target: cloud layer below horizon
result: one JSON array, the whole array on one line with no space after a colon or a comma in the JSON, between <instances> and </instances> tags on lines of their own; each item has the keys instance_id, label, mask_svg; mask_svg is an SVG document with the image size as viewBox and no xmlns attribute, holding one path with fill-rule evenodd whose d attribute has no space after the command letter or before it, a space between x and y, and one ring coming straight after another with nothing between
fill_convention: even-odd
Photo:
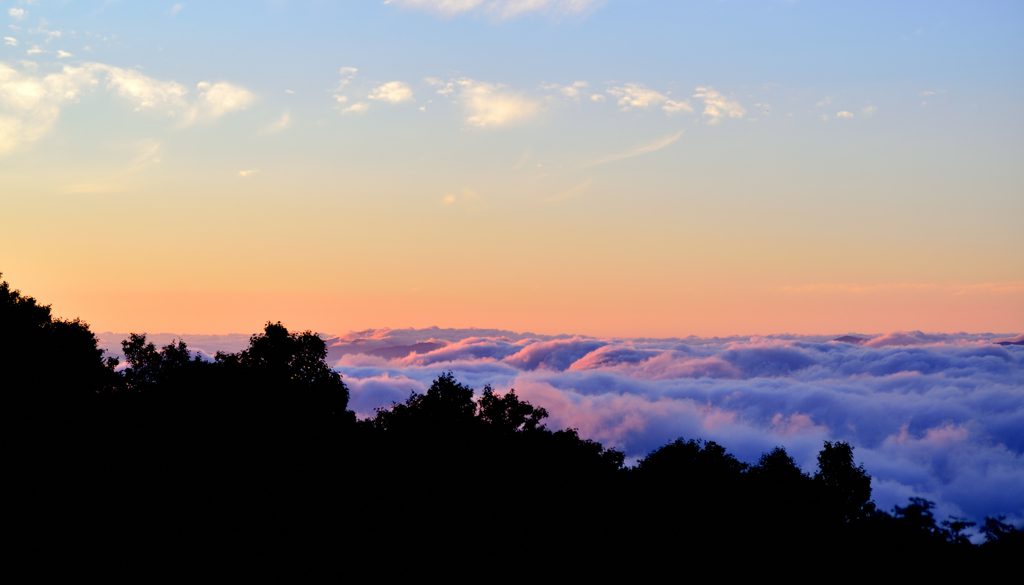
<instances>
[{"instance_id":1,"label":"cloud layer below horizon","mask_svg":"<svg viewBox=\"0 0 1024 585\"><path fill-rule=\"evenodd\" d=\"M833 341L832 337L791 336L664 339L603 339L575 336L544 336L496 330L434 329L366 330L328 339L329 357L351 390L350 407L361 417L427 389L439 373L449 371L479 392L488 383L500 392L514 388L519 396L550 411L549 428L577 428L581 435L625 452L629 462L678 437L715 440L750 464L771 447L782 444L806 471L814 471L817 453L825 440L845 440L855 446L855 456L873 478L873 500L885 510L915 495L938 502L938 516L956 515L982 521L986 515L1004 514L1018 523L1024 516L1024 346L996 344L1010 338L982 335L895 332L852 344ZM244 348L247 336L186 337L193 347L210 352ZM104 345L113 349L116 335L103 333Z\"/></svg>"}]
</instances>

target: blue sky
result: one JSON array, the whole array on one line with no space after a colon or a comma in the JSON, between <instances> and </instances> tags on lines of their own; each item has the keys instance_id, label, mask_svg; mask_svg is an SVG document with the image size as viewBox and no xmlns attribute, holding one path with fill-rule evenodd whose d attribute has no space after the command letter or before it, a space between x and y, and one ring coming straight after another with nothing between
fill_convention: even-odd
<instances>
[{"instance_id":1,"label":"blue sky","mask_svg":"<svg viewBox=\"0 0 1024 585\"><path fill-rule=\"evenodd\" d=\"M4 45L0 45L0 157L3 269L10 279L110 328L181 329L209 333L257 330L270 311L312 328L335 331L378 326L486 326L560 333L664 335L916 329L1008 332L1024 328L1023 170L1022 9L1018 3L902 3L399 0L392 2L37 2L7 2ZM242 293L256 295L244 311L226 300ZM125 310L131 302L160 310Z\"/></svg>"}]
</instances>

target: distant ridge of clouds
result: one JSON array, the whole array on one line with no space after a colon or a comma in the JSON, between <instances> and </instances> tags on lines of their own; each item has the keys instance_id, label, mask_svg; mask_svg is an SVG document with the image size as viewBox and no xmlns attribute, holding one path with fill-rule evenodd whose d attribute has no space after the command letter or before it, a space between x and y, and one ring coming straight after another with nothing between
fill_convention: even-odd
<instances>
[{"instance_id":1,"label":"distant ridge of clouds","mask_svg":"<svg viewBox=\"0 0 1024 585\"><path fill-rule=\"evenodd\" d=\"M714 439L748 463L776 445L783 445L805 470L814 471L816 454L825 440L849 441L855 448L855 455L873 477L874 501L883 509L905 504L909 496L925 497L938 503L937 516L958 515L981 521L987 515L1005 514L1016 523L1024 519L1024 393L1024 345L997 345L1021 335L923 333L919 331L854 336L865 341L850 344L850 336L741 336L724 338L632 339L528 335L511 332L464 329L365 330L328 339L330 357L352 391L351 406L361 417L427 388L436 376L447 371L477 390L490 383L499 393L514 388L521 398L547 408L552 428L576 427L583 436L624 451L631 462L675 437Z\"/></svg>"}]
</instances>

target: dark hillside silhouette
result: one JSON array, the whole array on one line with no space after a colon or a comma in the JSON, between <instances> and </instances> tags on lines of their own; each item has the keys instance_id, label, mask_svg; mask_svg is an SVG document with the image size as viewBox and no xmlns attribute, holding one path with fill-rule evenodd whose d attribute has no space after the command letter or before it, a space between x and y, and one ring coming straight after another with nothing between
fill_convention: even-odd
<instances>
[{"instance_id":1,"label":"dark hillside silhouette","mask_svg":"<svg viewBox=\"0 0 1024 585\"><path fill-rule=\"evenodd\" d=\"M656 449L630 469L621 453L580 437L576 429L547 429L547 410L520 399L513 389L501 395L486 386L479 395L449 373L439 376L427 390L359 422L348 408L348 389L326 363L326 343L314 332L291 333L280 323L268 323L245 350L204 362L181 341L158 348L139 333L123 341L126 368L102 356L86 323L52 318L50 309L1 282L0 291L0 360L5 429L4 463L11 488L4 515L21 548L81 555L119 568L161 559L162 566L188 566L205 558L239 566L279 565L292 577L305 570L328 571L337 576L443 575L452 578L513 575L517 578L649 579L686 574L763 575L766 571L821 575L841 570L843 579L874 579L881 575L989 577L1024 551L1021 530L993 517L976 527L962 518L935 519L933 503L919 498L886 513L871 503L871 479L846 442L824 442L813 477L803 472L781 446L763 455L755 465L743 464L716 442L681 438ZM978 529L986 542L975 547L966 536Z\"/></svg>"}]
</instances>

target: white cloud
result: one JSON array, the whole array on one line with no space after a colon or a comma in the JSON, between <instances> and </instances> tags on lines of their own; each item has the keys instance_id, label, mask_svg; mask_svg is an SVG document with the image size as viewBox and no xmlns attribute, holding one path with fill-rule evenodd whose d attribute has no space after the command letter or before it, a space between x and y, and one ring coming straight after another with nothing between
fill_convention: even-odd
<instances>
[{"instance_id":1,"label":"white cloud","mask_svg":"<svg viewBox=\"0 0 1024 585\"><path fill-rule=\"evenodd\" d=\"M659 150L666 147L675 142L680 138L683 132L679 131L678 133L655 141L628 151L607 156L588 163L584 165L585 167L594 166L638 156Z\"/></svg>"},{"instance_id":2,"label":"white cloud","mask_svg":"<svg viewBox=\"0 0 1024 585\"><path fill-rule=\"evenodd\" d=\"M136 111L157 106L166 106L172 108L183 108L188 106L184 98L188 90L182 85L173 81L165 82L157 80L131 69L124 69L108 65L92 63L85 66L94 71L107 73L108 89L112 90L119 96L133 103Z\"/></svg>"},{"instance_id":3,"label":"white cloud","mask_svg":"<svg viewBox=\"0 0 1024 585\"><path fill-rule=\"evenodd\" d=\"M0 64L0 154L9 153L23 144L38 140L48 133L55 124L64 105L77 100L83 87L97 84L91 71L84 67L64 67L61 72L39 77L17 71L4 64Z\"/></svg>"},{"instance_id":4,"label":"white cloud","mask_svg":"<svg viewBox=\"0 0 1024 585\"><path fill-rule=\"evenodd\" d=\"M426 78L424 81L435 87L441 87L436 93L446 96L451 95L455 91L453 82L448 82L435 78Z\"/></svg>"},{"instance_id":5,"label":"white cloud","mask_svg":"<svg viewBox=\"0 0 1024 585\"><path fill-rule=\"evenodd\" d=\"M238 172L238 176L242 178L246 178L256 174L261 173L261 170L257 169L250 169L246 170L242 170Z\"/></svg>"},{"instance_id":6,"label":"white cloud","mask_svg":"<svg viewBox=\"0 0 1024 585\"><path fill-rule=\"evenodd\" d=\"M663 110L670 114L682 111L693 112L692 106L687 102L679 102L670 99L665 101L665 105L661 107Z\"/></svg>"},{"instance_id":7,"label":"white cloud","mask_svg":"<svg viewBox=\"0 0 1024 585\"><path fill-rule=\"evenodd\" d=\"M564 87L556 84L545 87L548 89L557 90L563 97L578 99L581 89L590 86L586 81L577 81L572 84Z\"/></svg>"},{"instance_id":8,"label":"white cloud","mask_svg":"<svg viewBox=\"0 0 1024 585\"><path fill-rule=\"evenodd\" d=\"M392 81L375 88L371 92L368 96L369 99L388 102L394 104L413 100L413 92L407 84L399 81Z\"/></svg>"},{"instance_id":9,"label":"white cloud","mask_svg":"<svg viewBox=\"0 0 1024 585\"><path fill-rule=\"evenodd\" d=\"M87 63L78 67L64 66L60 72L42 76L34 75L35 64L26 60L24 70L20 72L0 63L0 154L11 152L22 145L40 139L52 129L63 107L78 100L84 89L98 87L105 78L105 88L134 106L135 111L162 108L171 116L183 112L186 125L198 120L213 120L227 113L243 109L254 101L254 96L244 88L225 83L200 84L201 93L191 106L185 98L188 90L178 82L157 80L136 71L99 63Z\"/></svg>"},{"instance_id":10,"label":"white cloud","mask_svg":"<svg viewBox=\"0 0 1024 585\"><path fill-rule=\"evenodd\" d=\"M828 121L829 117L827 114L822 114L820 117L822 121Z\"/></svg>"},{"instance_id":11,"label":"white cloud","mask_svg":"<svg viewBox=\"0 0 1024 585\"><path fill-rule=\"evenodd\" d=\"M179 3L180 4L175 4L170 10L170 15L174 16L175 15L183 8L183 5Z\"/></svg>"},{"instance_id":12,"label":"white cloud","mask_svg":"<svg viewBox=\"0 0 1024 585\"><path fill-rule=\"evenodd\" d=\"M42 49L41 49L36 45L33 45L33 47L25 52L29 56L37 54L46 53L46 51Z\"/></svg>"},{"instance_id":13,"label":"white cloud","mask_svg":"<svg viewBox=\"0 0 1024 585\"><path fill-rule=\"evenodd\" d=\"M14 46L18 46L18 41L16 38L7 36L8 37L4 37L5 45Z\"/></svg>"},{"instance_id":14,"label":"white cloud","mask_svg":"<svg viewBox=\"0 0 1024 585\"><path fill-rule=\"evenodd\" d=\"M369 109L369 104L365 102L358 102L342 110L342 114L355 113L363 113Z\"/></svg>"},{"instance_id":15,"label":"white cloud","mask_svg":"<svg viewBox=\"0 0 1024 585\"><path fill-rule=\"evenodd\" d=\"M186 126L196 121L212 121L228 113L246 109L255 101L255 96L243 87L224 82L213 84L202 82L196 86L201 91L196 101L185 113L183 122Z\"/></svg>"},{"instance_id":16,"label":"white cloud","mask_svg":"<svg viewBox=\"0 0 1024 585\"><path fill-rule=\"evenodd\" d=\"M58 50L57 53L58 58L64 58L73 57L74 55L70 53L63 50Z\"/></svg>"},{"instance_id":17,"label":"white cloud","mask_svg":"<svg viewBox=\"0 0 1024 585\"><path fill-rule=\"evenodd\" d=\"M289 110L285 110L280 118L272 123L264 129L264 134L274 134L283 131L291 126L291 119Z\"/></svg>"},{"instance_id":18,"label":"white cloud","mask_svg":"<svg viewBox=\"0 0 1024 585\"><path fill-rule=\"evenodd\" d=\"M459 98L467 113L466 123L480 127L504 126L531 117L539 111L539 104L521 95L507 91L503 86L463 78L454 82L459 88Z\"/></svg>"},{"instance_id":19,"label":"white cloud","mask_svg":"<svg viewBox=\"0 0 1024 585\"><path fill-rule=\"evenodd\" d=\"M929 91L924 91L920 93L920 97L926 97L938 94L943 94L947 93L947 90L927 90Z\"/></svg>"},{"instance_id":20,"label":"white cloud","mask_svg":"<svg viewBox=\"0 0 1024 585\"><path fill-rule=\"evenodd\" d=\"M584 12L598 4L598 0L385 0L384 4L390 4L405 8L424 10L448 17L468 13L485 13L501 19L511 18L533 12L561 14L576 14Z\"/></svg>"},{"instance_id":21,"label":"white cloud","mask_svg":"<svg viewBox=\"0 0 1024 585\"><path fill-rule=\"evenodd\" d=\"M854 116L851 112L847 111L841 111L836 114L837 119L838 118L853 118Z\"/></svg>"},{"instance_id":22,"label":"white cloud","mask_svg":"<svg viewBox=\"0 0 1024 585\"><path fill-rule=\"evenodd\" d=\"M24 9L18 8L9 8L8 13L11 17L17 21L21 21L26 17L28 13Z\"/></svg>"},{"instance_id":23,"label":"white cloud","mask_svg":"<svg viewBox=\"0 0 1024 585\"><path fill-rule=\"evenodd\" d=\"M48 30L43 27L47 25L46 19L41 19L40 24L36 29L28 29L27 33L34 34L45 35L46 37L45 42L48 43L55 38L60 38L62 35L62 31L58 30L54 31Z\"/></svg>"},{"instance_id":24,"label":"white cloud","mask_svg":"<svg viewBox=\"0 0 1024 585\"><path fill-rule=\"evenodd\" d=\"M590 99L595 102L604 102L605 100L605 96L600 94L594 94L590 96Z\"/></svg>"},{"instance_id":25,"label":"white cloud","mask_svg":"<svg viewBox=\"0 0 1024 585\"><path fill-rule=\"evenodd\" d=\"M623 112L635 108L647 109L661 105L662 109L670 114L681 111L694 111L689 103L672 100L668 96L646 87L641 84L629 83L622 86L613 87L608 89L608 93L618 98L618 104Z\"/></svg>"},{"instance_id":26,"label":"white cloud","mask_svg":"<svg viewBox=\"0 0 1024 585\"><path fill-rule=\"evenodd\" d=\"M877 111L877 107L873 106L867 106L863 108L862 109L862 113L866 116L870 117L871 116Z\"/></svg>"},{"instance_id":27,"label":"white cloud","mask_svg":"<svg viewBox=\"0 0 1024 585\"><path fill-rule=\"evenodd\" d=\"M348 66L339 68L339 74L341 78L337 86L333 91L339 92L344 90L345 86L349 84L358 71L358 69L354 67L346 67Z\"/></svg>"},{"instance_id":28,"label":"white cloud","mask_svg":"<svg viewBox=\"0 0 1024 585\"><path fill-rule=\"evenodd\" d=\"M628 84L618 87L614 87L607 90L608 93L618 98L618 104L624 112L634 107L647 108L659 104L667 100L667 97L653 90L648 89L639 84Z\"/></svg>"},{"instance_id":29,"label":"white cloud","mask_svg":"<svg viewBox=\"0 0 1024 585\"><path fill-rule=\"evenodd\" d=\"M702 99L706 105L702 115L710 117L709 124L716 124L722 119L726 117L733 118L742 118L746 112L738 102L733 101L729 101L720 93L709 87L698 87L695 91L694 97Z\"/></svg>"}]
</instances>

